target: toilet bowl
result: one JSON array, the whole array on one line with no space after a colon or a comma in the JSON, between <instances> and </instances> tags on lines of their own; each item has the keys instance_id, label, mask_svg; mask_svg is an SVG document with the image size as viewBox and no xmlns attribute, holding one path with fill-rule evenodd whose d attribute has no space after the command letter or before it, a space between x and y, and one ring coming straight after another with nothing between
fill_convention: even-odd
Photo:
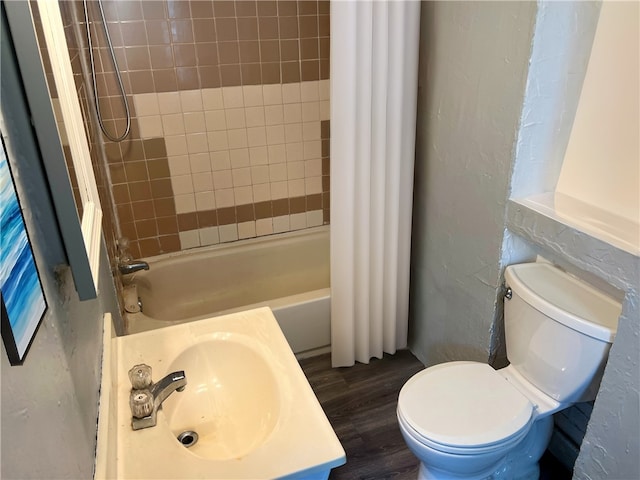
<instances>
[{"instance_id":1,"label":"toilet bowl","mask_svg":"<svg viewBox=\"0 0 640 480\"><path fill-rule=\"evenodd\" d=\"M548 264L537 263L509 266L505 273L509 299L505 301L505 332L510 365L498 371L480 362L456 361L432 366L416 374L403 386L398 399L397 416L401 432L409 448L421 461L418 479L519 480L537 479L539 474L538 462L550 440L553 426L552 414L576 402L594 399L611 342L614 337L622 305L592 287Z\"/></svg>"}]
</instances>

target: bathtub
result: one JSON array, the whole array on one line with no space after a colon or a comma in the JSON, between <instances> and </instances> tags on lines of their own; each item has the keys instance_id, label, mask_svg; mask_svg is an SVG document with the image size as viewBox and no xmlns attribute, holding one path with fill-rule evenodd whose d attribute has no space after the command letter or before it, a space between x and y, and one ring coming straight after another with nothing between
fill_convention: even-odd
<instances>
[{"instance_id":1,"label":"bathtub","mask_svg":"<svg viewBox=\"0 0 640 480\"><path fill-rule=\"evenodd\" d=\"M293 351L301 358L330 350L330 309L329 226L315 228L201 248L147 258L151 269L130 275L125 284L125 325L127 333L135 333L264 306L271 308Z\"/></svg>"}]
</instances>

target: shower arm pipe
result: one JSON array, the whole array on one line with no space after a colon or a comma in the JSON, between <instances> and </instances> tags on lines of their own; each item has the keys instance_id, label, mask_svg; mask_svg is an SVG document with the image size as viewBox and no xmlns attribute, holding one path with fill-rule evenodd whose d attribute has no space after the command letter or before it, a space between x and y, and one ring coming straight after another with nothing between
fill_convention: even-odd
<instances>
[{"instance_id":1,"label":"shower arm pipe","mask_svg":"<svg viewBox=\"0 0 640 480\"><path fill-rule=\"evenodd\" d=\"M98 96L95 65L95 61L93 51L91 28L88 11L87 0L83 0L83 5L88 46L90 61L90 66L93 89L93 96L98 122L103 133L111 141L116 142L120 142L126 138L130 131L131 125L131 115L122 80L113 47L103 9L102 0L97 0L104 31L106 37L120 92L126 115L126 127L124 133L119 136L112 136L107 130L103 122Z\"/></svg>"}]
</instances>

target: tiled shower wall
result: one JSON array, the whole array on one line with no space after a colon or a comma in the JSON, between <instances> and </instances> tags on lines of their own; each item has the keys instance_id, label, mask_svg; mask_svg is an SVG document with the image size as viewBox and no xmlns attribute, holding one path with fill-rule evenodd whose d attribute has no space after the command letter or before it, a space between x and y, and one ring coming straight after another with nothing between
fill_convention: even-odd
<instances>
[{"instance_id":1,"label":"tiled shower wall","mask_svg":"<svg viewBox=\"0 0 640 480\"><path fill-rule=\"evenodd\" d=\"M131 134L124 142L104 144L121 234L131 240L131 254L144 257L172 251L320 225L329 223L329 1L182 1L104 1L105 14L133 116ZM107 128L114 133L123 131L125 116L103 34L94 24L100 104ZM91 19L99 18L95 2L91 2Z\"/></svg>"}]
</instances>

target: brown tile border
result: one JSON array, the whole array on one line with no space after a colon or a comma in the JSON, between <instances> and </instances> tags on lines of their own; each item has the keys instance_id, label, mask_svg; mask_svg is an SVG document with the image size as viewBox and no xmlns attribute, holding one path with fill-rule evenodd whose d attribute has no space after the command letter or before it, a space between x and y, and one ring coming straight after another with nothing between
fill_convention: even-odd
<instances>
[{"instance_id":1,"label":"brown tile border","mask_svg":"<svg viewBox=\"0 0 640 480\"><path fill-rule=\"evenodd\" d=\"M280 199L217 209L183 214L178 214L178 228L180 232L213 226L234 224L287 215L319 210L323 210L325 207L323 198L325 194L315 194L306 196Z\"/></svg>"}]
</instances>

